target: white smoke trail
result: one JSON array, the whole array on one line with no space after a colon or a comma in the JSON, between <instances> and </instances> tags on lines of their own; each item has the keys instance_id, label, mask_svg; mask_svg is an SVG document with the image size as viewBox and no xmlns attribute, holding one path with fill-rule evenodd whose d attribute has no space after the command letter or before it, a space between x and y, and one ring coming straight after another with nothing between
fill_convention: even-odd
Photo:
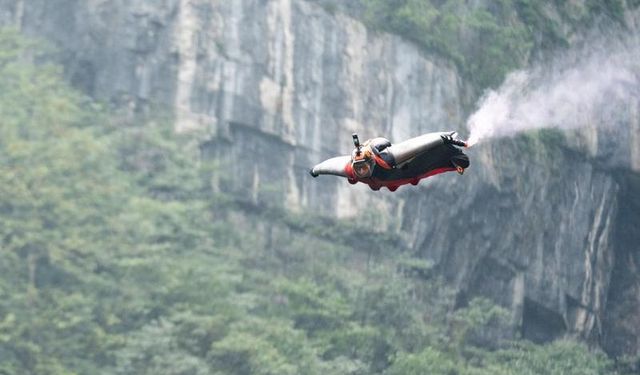
<instances>
[{"instance_id":1,"label":"white smoke trail","mask_svg":"<svg viewBox=\"0 0 640 375\"><path fill-rule=\"evenodd\" d=\"M610 35L606 37L591 38L582 48L569 51L551 62L540 64L530 70L511 73L497 90L487 92L479 102L478 110L470 116L466 125L470 131L469 145L491 138L509 136L531 129L550 128L573 129L585 126L601 126L612 125L631 100L640 100L640 50L638 42L638 35L628 35L624 37Z\"/></svg>"}]
</instances>

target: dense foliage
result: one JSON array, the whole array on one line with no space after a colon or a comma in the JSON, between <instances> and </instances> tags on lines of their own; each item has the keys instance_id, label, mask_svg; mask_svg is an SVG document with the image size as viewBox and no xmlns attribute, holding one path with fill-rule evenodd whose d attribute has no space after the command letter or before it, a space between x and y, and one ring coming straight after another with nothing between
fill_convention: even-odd
<instances>
[{"instance_id":1,"label":"dense foliage","mask_svg":"<svg viewBox=\"0 0 640 375\"><path fill-rule=\"evenodd\" d=\"M611 361L579 344L567 341L541 346L518 341L493 351L483 350L474 339L486 324L501 324L506 312L480 299L451 314L452 295L432 274L429 263L391 249L393 238L379 242L389 247L367 252L319 229L331 224L316 218L265 208L259 209L213 193L208 182L216 164L199 159L197 143L173 135L168 121L130 121L119 118L73 91L62 81L60 67L31 63L40 60L35 44L5 30L0 35L0 374L515 374L613 374Z\"/></svg>"},{"instance_id":2,"label":"dense foliage","mask_svg":"<svg viewBox=\"0 0 640 375\"><path fill-rule=\"evenodd\" d=\"M430 51L439 54L455 63L467 80L479 89L500 84L507 73L525 65L535 51L549 52L555 48L566 46L574 33L591 27L604 19L620 24L624 24L623 15L625 7L638 7L635 1L615 0L606 1L590 0L582 2L548 2L529 0L508 0L476 2L460 0L360 0L364 8L364 19L370 27L396 33Z\"/></svg>"}]
</instances>

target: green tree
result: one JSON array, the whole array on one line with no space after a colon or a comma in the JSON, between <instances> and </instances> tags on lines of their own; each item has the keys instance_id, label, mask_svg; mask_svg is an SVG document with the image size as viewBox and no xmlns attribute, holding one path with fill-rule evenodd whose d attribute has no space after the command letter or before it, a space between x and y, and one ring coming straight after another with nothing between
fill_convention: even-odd
<instances>
[{"instance_id":1,"label":"green tree","mask_svg":"<svg viewBox=\"0 0 640 375\"><path fill-rule=\"evenodd\" d=\"M369 233L365 227L306 214L293 214L280 207L249 207L246 202L211 192L208 180L215 171L215 163L200 159L197 141L173 134L170 119L123 119L68 87L59 67L46 63L47 50L11 31L0 31L0 256L0 374L116 374L135 373L174 374L410 374L414 373L481 374L611 374L611 360L572 341L542 346L519 342L501 350L487 351L468 340L476 330L500 316L500 309L483 300L473 300L467 308L451 313L454 295L432 273L430 263L398 250L400 241L392 235ZM411 17L413 28L431 27L415 15L425 13L435 22L457 24L457 15L446 19L447 4L394 1L401 17ZM367 237L365 244L352 239Z\"/></svg>"}]
</instances>

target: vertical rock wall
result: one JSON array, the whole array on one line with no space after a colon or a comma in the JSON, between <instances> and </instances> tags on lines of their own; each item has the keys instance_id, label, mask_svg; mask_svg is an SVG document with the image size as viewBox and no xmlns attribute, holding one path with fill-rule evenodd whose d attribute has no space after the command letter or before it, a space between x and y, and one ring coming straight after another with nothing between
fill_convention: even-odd
<instances>
[{"instance_id":1,"label":"vertical rock wall","mask_svg":"<svg viewBox=\"0 0 640 375\"><path fill-rule=\"evenodd\" d=\"M19 1L0 0L0 23L21 28L26 34L47 38L61 49L61 58L70 81L89 94L134 112L167 109L175 114L177 130L205 133L202 147L204 156L218 159L220 168L213 181L214 188L234 193L251 203L279 205L335 217L365 216L362 222L375 223L375 229L398 232L416 253L433 260L444 277L458 289L460 304L475 296L486 296L512 310L515 334L539 342L570 335L619 348L612 353L638 353L638 333L633 324L638 318L637 282L628 283L626 277L636 271L619 256L636 257L635 244L620 232L620 183L609 170L581 154L536 134L480 146L469 151L473 163L465 177L448 174L425 180L418 187L376 192L327 176L312 179L306 172L310 166L328 157L349 152L352 131L365 138L383 135L395 142L424 132L462 128L465 86L450 63L423 53L398 37L371 32L355 20L299 0L142 0L133 2L118 0L41 0ZM632 131L629 154L638 156L637 131ZM618 309L617 301L635 298L635 305ZM630 113L630 125L637 130L637 114ZM636 345L619 344L618 333ZM622 289L612 293L611 285Z\"/></svg>"}]
</instances>

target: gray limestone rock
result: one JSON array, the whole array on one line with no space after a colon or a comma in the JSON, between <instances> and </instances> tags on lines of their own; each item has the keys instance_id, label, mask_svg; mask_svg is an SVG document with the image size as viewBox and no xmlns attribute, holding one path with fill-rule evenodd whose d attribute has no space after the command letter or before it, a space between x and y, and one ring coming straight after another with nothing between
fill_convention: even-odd
<instances>
[{"instance_id":1,"label":"gray limestone rock","mask_svg":"<svg viewBox=\"0 0 640 375\"><path fill-rule=\"evenodd\" d=\"M568 334L601 344L613 354L640 354L639 333L637 328L640 282L637 277L638 241L624 233L622 221L640 223L638 210L620 210L622 197L635 194L608 167L640 171L640 152L637 107L630 108L627 142L613 148L596 142L597 130L568 145L549 145L535 135L484 144L468 151L473 164L464 177L448 174L425 180L418 187L376 192L332 177L311 178L306 172L311 165L331 156L350 153L351 132L358 132L363 139L383 135L395 142L430 131L463 130L464 108L469 104L468 89L451 62L424 53L399 37L369 31L358 21L315 4L293 0L143 0L137 1L1 0L0 23L17 27L27 34L47 38L57 46L69 80L90 95L135 112L167 108L175 115L177 131L200 130L208 135L201 145L205 155L219 160L222 169L231 168L231 178L214 177L214 188L246 196L248 202L281 205L295 211L308 210L334 217L352 217L362 210L378 215L379 227L399 234L414 252L435 262L437 270L458 289L460 305L473 296L485 296L512 311L514 334L542 343Z\"/></svg>"}]
</instances>

